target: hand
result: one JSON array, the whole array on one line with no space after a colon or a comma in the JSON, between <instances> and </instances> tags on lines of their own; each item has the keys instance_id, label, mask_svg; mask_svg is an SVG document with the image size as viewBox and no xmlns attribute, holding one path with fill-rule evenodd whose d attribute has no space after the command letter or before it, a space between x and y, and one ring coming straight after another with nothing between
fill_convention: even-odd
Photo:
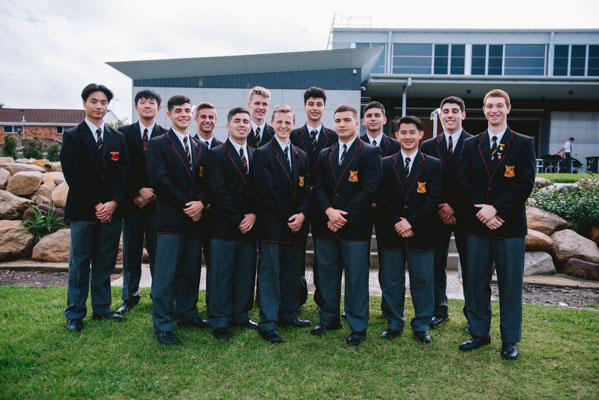
<instances>
[{"instance_id":1,"label":"hand","mask_svg":"<svg viewBox=\"0 0 599 400\"><path fill-rule=\"evenodd\" d=\"M242 234L244 234L250 231L253 227L256 220L256 215L252 213L248 213L250 214L245 214L243 219L239 225L239 228Z\"/></svg>"},{"instance_id":2,"label":"hand","mask_svg":"<svg viewBox=\"0 0 599 400\"><path fill-rule=\"evenodd\" d=\"M155 200L156 196L153 189L151 188L142 187L139 191L139 195L146 200L147 204Z\"/></svg>"},{"instance_id":3,"label":"hand","mask_svg":"<svg viewBox=\"0 0 599 400\"><path fill-rule=\"evenodd\" d=\"M134 199L133 201L136 206L140 208L142 208L146 206L146 205L150 203L141 196L142 195L137 195Z\"/></svg>"},{"instance_id":4,"label":"hand","mask_svg":"<svg viewBox=\"0 0 599 400\"><path fill-rule=\"evenodd\" d=\"M411 224L404 218L401 218L399 222L398 222L394 225L394 229L397 233L403 237L406 237L401 234L411 230L412 228Z\"/></svg>"},{"instance_id":5,"label":"hand","mask_svg":"<svg viewBox=\"0 0 599 400\"><path fill-rule=\"evenodd\" d=\"M442 219L442 221L445 225L449 225L450 226L455 225L457 221L455 217L453 216L448 216L444 219Z\"/></svg>"},{"instance_id":6,"label":"hand","mask_svg":"<svg viewBox=\"0 0 599 400\"><path fill-rule=\"evenodd\" d=\"M96 217L103 223L112 221L112 216L117 206L117 202L113 200L104 203L100 203L95 206L96 212Z\"/></svg>"},{"instance_id":7,"label":"hand","mask_svg":"<svg viewBox=\"0 0 599 400\"><path fill-rule=\"evenodd\" d=\"M496 216L497 212L497 211L492 205L484 204L475 204L475 208L476 207L481 209L477 212L476 217L484 224L485 224L491 220L492 218Z\"/></svg>"},{"instance_id":8,"label":"hand","mask_svg":"<svg viewBox=\"0 0 599 400\"><path fill-rule=\"evenodd\" d=\"M336 232L341 228L336 227L331 221L328 221L327 224L328 229L332 231L332 232Z\"/></svg>"},{"instance_id":9,"label":"hand","mask_svg":"<svg viewBox=\"0 0 599 400\"><path fill-rule=\"evenodd\" d=\"M305 215L304 214L300 212L291 216L288 221L288 226L291 231L295 233L296 232L300 230L305 219Z\"/></svg>"},{"instance_id":10,"label":"hand","mask_svg":"<svg viewBox=\"0 0 599 400\"><path fill-rule=\"evenodd\" d=\"M202 215L202 211L204 208L202 201L191 201L185 204L186 207L183 210L187 216L189 216L192 220L192 221L196 222L200 219Z\"/></svg>"},{"instance_id":11,"label":"hand","mask_svg":"<svg viewBox=\"0 0 599 400\"><path fill-rule=\"evenodd\" d=\"M453 216L454 215L454 211L452 207L447 203L442 203L438 205L438 213L441 219L444 220L449 216Z\"/></svg>"},{"instance_id":12,"label":"hand","mask_svg":"<svg viewBox=\"0 0 599 400\"><path fill-rule=\"evenodd\" d=\"M342 216L347 215L347 212L342 210L335 209L331 207L330 207L325 210L325 213L328 217L332 225L338 229L342 228L347 222L347 220Z\"/></svg>"},{"instance_id":13,"label":"hand","mask_svg":"<svg viewBox=\"0 0 599 400\"><path fill-rule=\"evenodd\" d=\"M490 221L485 224L490 230L494 230L497 229L502 226L502 225L505 221L501 218L497 216L494 216Z\"/></svg>"},{"instance_id":14,"label":"hand","mask_svg":"<svg viewBox=\"0 0 599 400\"><path fill-rule=\"evenodd\" d=\"M414 236L414 234L412 230L410 229L406 231L401 234L402 237L405 238L409 238Z\"/></svg>"},{"instance_id":15,"label":"hand","mask_svg":"<svg viewBox=\"0 0 599 400\"><path fill-rule=\"evenodd\" d=\"M375 210L377 209L377 205L376 203L372 203L371 205L371 209Z\"/></svg>"}]
</instances>

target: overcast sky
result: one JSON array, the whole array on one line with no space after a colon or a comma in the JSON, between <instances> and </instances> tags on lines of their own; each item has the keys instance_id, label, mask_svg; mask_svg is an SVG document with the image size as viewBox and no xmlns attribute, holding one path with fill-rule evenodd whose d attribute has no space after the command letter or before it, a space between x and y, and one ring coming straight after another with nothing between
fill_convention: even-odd
<instances>
[{"instance_id":1,"label":"overcast sky","mask_svg":"<svg viewBox=\"0 0 599 400\"><path fill-rule=\"evenodd\" d=\"M190 57L205 57L315 50L325 50L334 14L371 17L372 28L534 28L564 29L599 28L599 2L594 0L544 1L540 0L464 1L455 0L381 1L376 2L345 0L256 1L118 0L90 1L86 0L0 0L1 51L0 62L0 103L12 108L81 108L80 91L89 82L103 83L113 90L115 95L111 108L119 118L131 119L131 80L104 62Z\"/></svg>"}]
</instances>

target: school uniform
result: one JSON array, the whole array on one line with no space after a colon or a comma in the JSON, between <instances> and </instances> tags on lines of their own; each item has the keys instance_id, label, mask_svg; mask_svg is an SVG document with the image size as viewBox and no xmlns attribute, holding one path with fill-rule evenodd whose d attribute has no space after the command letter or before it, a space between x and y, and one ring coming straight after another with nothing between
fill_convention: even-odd
<instances>
[{"instance_id":1,"label":"school uniform","mask_svg":"<svg viewBox=\"0 0 599 400\"><path fill-rule=\"evenodd\" d=\"M86 302L90 285L90 264L91 266L91 291L93 315L99 317L107 317L112 315L110 278L115 266L121 230L122 210L118 206L112 216L112 222L103 223L96 218L95 206L100 203L114 201L120 204L125 196L129 166L129 159L126 142L123 135L103 123L99 128L85 119L80 125L65 132L60 157L65 179L70 188L65 209L65 217L70 220L71 236L71 246L69 262L67 302L65 316L67 320L83 319L87 312Z\"/></svg>"},{"instance_id":2,"label":"school uniform","mask_svg":"<svg viewBox=\"0 0 599 400\"><path fill-rule=\"evenodd\" d=\"M207 154L208 150L204 144L171 129L166 133L150 140L147 153L147 166L149 182L157 195L155 225L157 236L156 262L152 287L152 312L155 332L173 332L175 319L180 325L200 320L197 305L201 266L201 253L203 244L201 239L202 219L195 222L183 211L189 201L201 201L206 207L208 200L205 179ZM185 148L186 138L191 161L188 157Z\"/></svg>"},{"instance_id":3,"label":"school uniform","mask_svg":"<svg viewBox=\"0 0 599 400\"><path fill-rule=\"evenodd\" d=\"M314 193L317 206L318 218L314 219L315 250L318 263L318 280L323 300L320 317L320 326L333 327L340 325L340 295L341 273L345 270L345 313L352 332L365 333L368 325L368 307L369 295L368 291L370 243L373 222L371 210L371 205L375 200L382 174L381 156L378 149L361 141L357 135L349 144L338 143L320 152L315 173ZM328 229L325 211L330 207L346 211L347 224L335 233Z\"/></svg>"},{"instance_id":4,"label":"school uniform","mask_svg":"<svg viewBox=\"0 0 599 400\"><path fill-rule=\"evenodd\" d=\"M273 128L268 123L264 122L261 126L256 125L252 120L251 125L252 129L247 138L247 144L254 149L268 144L275 134Z\"/></svg>"},{"instance_id":5,"label":"school uniform","mask_svg":"<svg viewBox=\"0 0 599 400\"><path fill-rule=\"evenodd\" d=\"M498 282L500 302L500 326L502 341L513 345L521 340L523 272L524 264L525 238L527 231L525 203L532 190L535 176L535 159L534 142L532 138L515 132L508 127L498 139L495 154L491 149L493 145L488 131L467 139L464 144L458 169L458 181L467 203L467 212L466 219L468 264L467 301L467 315L472 335L478 337L489 337L491 321L490 286L494 263ZM490 204L497 210L497 215L505 221L500 228L493 230L489 229L475 217L478 210L474 204Z\"/></svg>"},{"instance_id":6,"label":"school uniform","mask_svg":"<svg viewBox=\"0 0 599 400\"><path fill-rule=\"evenodd\" d=\"M434 249L437 238L435 226L437 209L442 187L442 169L440 161L419 151L410 157L400 151L394 155L383 158L383 185L381 192L380 207L386 218L386 222L377 233L381 243L379 278L382 291L381 309L388 322L388 327L396 331L402 331L405 324L404 312L405 290L405 266L407 262L410 279L410 289L415 315L411 322L412 329L416 332L424 332L428 331L433 312L434 302L433 273ZM414 237L402 238L394 229L394 225L399 222L403 217L411 224ZM406 162L409 157L409 174L406 172Z\"/></svg>"},{"instance_id":7,"label":"school uniform","mask_svg":"<svg viewBox=\"0 0 599 400\"><path fill-rule=\"evenodd\" d=\"M304 236L305 222L299 232L292 233L287 224L290 217L299 213L308 214L309 167L306 154L291 143L284 145L275 137L268 144L254 151L252 167L253 172L262 178L255 181L256 193L261 200L258 205L258 213L261 250L258 267L258 284L260 311L259 330L264 331L275 330L279 321L291 323L297 320L296 311L299 305L299 280L301 272L302 250L301 244Z\"/></svg>"}]
</instances>

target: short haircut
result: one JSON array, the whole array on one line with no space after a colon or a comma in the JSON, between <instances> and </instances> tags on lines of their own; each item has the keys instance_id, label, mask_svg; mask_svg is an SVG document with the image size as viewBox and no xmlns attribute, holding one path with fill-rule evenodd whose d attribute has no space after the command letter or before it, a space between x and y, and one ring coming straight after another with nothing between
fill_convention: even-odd
<instances>
[{"instance_id":1,"label":"short haircut","mask_svg":"<svg viewBox=\"0 0 599 400\"><path fill-rule=\"evenodd\" d=\"M385 108L384 107L380 102L376 101L372 101L366 105L363 110L363 116L365 115L367 111L373 108L377 108L381 110L384 117L386 116Z\"/></svg>"},{"instance_id":2,"label":"short haircut","mask_svg":"<svg viewBox=\"0 0 599 400\"><path fill-rule=\"evenodd\" d=\"M263 96L264 97L270 99L271 95L269 90L263 87L259 86L256 86L250 90L249 98L250 102L252 98L255 95Z\"/></svg>"},{"instance_id":3,"label":"short haircut","mask_svg":"<svg viewBox=\"0 0 599 400\"><path fill-rule=\"evenodd\" d=\"M461 111L464 112L465 110L465 105L464 100L456 96L450 96L443 99L440 104L440 109L442 110L444 105L449 103L450 104L454 104L458 105Z\"/></svg>"},{"instance_id":4,"label":"short haircut","mask_svg":"<svg viewBox=\"0 0 599 400\"><path fill-rule=\"evenodd\" d=\"M195 109L195 116L199 115L199 112L204 109L212 109L215 113L216 115L216 110L214 105L212 103L206 102L202 102L198 104Z\"/></svg>"},{"instance_id":5,"label":"short haircut","mask_svg":"<svg viewBox=\"0 0 599 400\"><path fill-rule=\"evenodd\" d=\"M182 105L188 103L191 105L191 101L189 97L182 95L175 95L170 98L169 99L167 103L168 112L171 112L174 107L175 106Z\"/></svg>"},{"instance_id":6,"label":"short haircut","mask_svg":"<svg viewBox=\"0 0 599 400\"><path fill-rule=\"evenodd\" d=\"M569 140L574 141L575 141L575 138L574 137L570 137Z\"/></svg>"},{"instance_id":7,"label":"short haircut","mask_svg":"<svg viewBox=\"0 0 599 400\"><path fill-rule=\"evenodd\" d=\"M351 111L355 119L358 120L358 113L356 109L352 106L347 104L342 104L337 107L334 112L334 115L340 112L344 112Z\"/></svg>"},{"instance_id":8,"label":"short haircut","mask_svg":"<svg viewBox=\"0 0 599 400\"><path fill-rule=\"evenodd\" d=\"M142 99L154 99L159 107L161 104L161 96L156 92L155 91L146 89L147 90L142 90L137 93L135 97L135 105L137 105L139 100Z\"/></svg>"},{"instance_id":9,"label":"short haircut","mask_svg":"<svg viewBox=\"0 0 599 400\"><path fill-rule=\"evenodd\" d=\"M293 121L295 121L295 113L293 109L290 106L286 105L277 105L272 112L271 122L272 121L274 121L276 112L277 113L291 113L293 118Z\"/></svg>"},{"instance_id":10,"label":"short haircut","mask_svg":"<svg viewBox=\"0 0 599 400\"><path fill-rule=\"evenodd\" d=\"M506 106L511 107L509 95L504 91L500 89L494 89L490 91L484 96L483 103L483 107L485 106L486 102L486 100L490 97L501 97L505 100Z\"/></svg>"},{"instance_id":11,"label":"short haircut","mask_svg":"<svg viewBox=\"0 0 599 400\"><path fill-rule=\"evenodd\" d=\"M304 93L304 105L306 105L309 98L320 98L322 99L324 104L326 104L326 97L325 90L317 87L309 87Z\"/></svg>"},{"instance_id":12,"label":"short haircut","mask_svg":"<svg viewBox=\"0 0 599 400\"><path fill-rule=\"evenodd\" d=\"M234 107L228 112L227 119L227 123L230 123L233 116L237 114L244 113L248 115L249 118L250 114L248 110L246 108L242 107Z\"/></svg>"},{"instance_id":13,"label":"short haircut","mask_svg":"<svg viewBox=\"0 0 599 400\"><path fill-rule=\"evenodd\" d=\"M415 116L412 116L408 115L395 120L394 123L394 131L399 133L400 127L403 124L415 124L419 132L424 130L423 129L423 125L421 119Z\"/></svg>"},{"instance_id":14,"label":"short haircut","mask_svg":"<svg viewBox=\"0 0 599 400\"><path fill-rule=\"evenodd\" d=\"M93 93L98 91L103 92L106 96L108 100L108 102L110 102L114 96L112 91L105 86L100 84L92 83L86 86L82 91L81 96L83 100L83 101L87 101L87 98Z\"/></svg>"}]
</instances>

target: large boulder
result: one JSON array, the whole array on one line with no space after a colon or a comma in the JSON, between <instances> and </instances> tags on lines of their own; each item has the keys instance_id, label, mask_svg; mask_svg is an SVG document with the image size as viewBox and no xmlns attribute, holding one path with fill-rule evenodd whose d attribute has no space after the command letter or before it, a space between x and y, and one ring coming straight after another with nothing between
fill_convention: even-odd
<instances>
[{"instance_id":1,"label":"large boulder","mask_svg":"<svg viewBox=\"0 0 599 400\"><path fill-rule=\"evenodd\" d=\"M574 231L569 229L565 229L560 231L555 232L551 237L553 240L553 253L560 264L563 265L571 258L572 258L599 263L599 249L595 242L580 235Z\"/></svg>"},{"instance_id":2,"label":"large boulder","mask_svg":"<svg viewBox=\"0 0 599 400\"><path fill-rule=\"evenodd\" d=\"M60 184L52 191L52 200L56 207L65 207L69 188L66 182L64 182Z\"/></svg>"},{"instance_id":3,"label":"large boulder","mask_svg":"<svg viewBox=\"0 0 599 400\"><path fill-rule=\"evenodd\" d=\"M594 280L599 280L599 263L592 262L581 260L574 258L570 258L566 263L564 267L563 272L569 275L585 279Z\"/></svg>"},{"instance_id":4,"label":"large boulder","mask_svg":"<svg viewBox=\"0 0 599 400\"><path fill-rule=\"evenodd\" d=\"M46 159L38 159L40 160L36 160L30 161L30 164L39 166L40 167L44 167L45 169L45 164L50 162Z\"/></svg>"},{"instance_id":5,"label":"large boulder","mask_svg":"<svg viewBox=\"0 0 599 400\"><path fill-rule=\"evenodd\" d=\"M525 240L526 251L550 251L553 245L553 241L550 236L538 231L529 228Z\"/></svg>"},{"instance_id":6,"label":"large boulder","mask_svg":"<svg viewBox=\"0 0 599 400\"><path fill-rule=\"evenodd\" d=\"M13 163L15 162L13 158L11 157L0 157L0 163Z\"/></svg>"},{"instance_id":7,"label":"large boulder","mask_svg":"<svg viewBox=\"0 0 599 400\"><path fill-rule=\"evenodd\" d=\"M22 214L24 210L34 205L33 201L28 199L16 196L8 191L0 190L0 219L18 219Z\"/></svg>"},{"instance_id":8,"label":"large boulder","mask_svg":"<svg viewBox=\"0 0 599 400\"><path fill-rule=\"evenodd\" d=\"M591 240L595 241L595 242L599 247L599 227L595 226L592 226L590 230L590 236Z\"/></svg>"},{"instance_id":9,"label":"large boulder","mask_svg":"<svg viewBox=\"0 0 599 400\"><path fill-rule=\"evenodd\" d=\"M20 220L0 220L0 260L24 257L29 257L34 238L32 234L24 230Z\"/></svg>"},{"instance_id":10,"label":"large boulder","mask_svg":"<svg viewBox=\"0 0 599 400\"><path fill-rule=\"evenodd\" d=\"M63 173L58 171L53 171L44 174L42 179L43 183L49 185L56 186L65 181L65 179Z\"/></svg>"},{"instance_id":11,"label":"large boulder","mask_svg":"<svg viewBox=\"0 0 599 400\"><path fill-rule=\"evenodd\" d=\"M42 184L30 198L37 204L40 205L44 204L45 205L51 205L52 203L51 196L52 198L52 193L54 186L52 185Z\"/></svg>"},{"instance_id":12,"label":"large boulder","mask_svg":"<svg viewBox=\"0 0 599 400\"><path fill-rule=\"evenodd\" d=\"M550 180L546 178L540 177L535 177L535 181L534 184L535 186L540 188L549 186L552 184Z\"/></svg>"},{"instance_id":13,"label":"large boulder","mask_svg":"<svg viewBox=\"0 0 599 400\"><path fill-rule=\"evenodd\" d=\"M524 276L541 275L548 275L555 274L556 272L552 256L545 252L536 251L534 252L526 252L525 255L524 272Z\"/></svg>"},{"instance_id":14,"label":"large boulder","mask_svg":"<svg viewBox=\"0 0 599 400\"><path fill-rule=\"evenodd\" d=\"M28 164L29 164L33 161L35 161L35 159L33 158L20 158L14 161L17 163Z\"/></svg>"},{"instance_id":15,"label":"large boulder","mask_svg":"<svg viewBox=\"0 0 599 400\"><path fill-rule=\"evenodd\" d=\"M48 162L45 166L46 169L50 171L55 171L62 172L61 162L59 161L55 162Z\"/></svg>"},{"instance_id":16,"label":"large boulder","mask_svg":"<svg viewBox=\"0 0 599 400\"><path fill-rule=\"evenodd\" d=\"M39 242L34 246L32 254L32 259L41 261L56 262L65 262L69 260L71 238L70 235L70 229L62 229L41 238Z\"/></svg>"},{"instance_id":17,"label":"large boulder","mask_svg":"<svg viewBox=\"0 0 599 400\"><path fill-rule=\"evenodd\" d=\"M545 211L535 207L526 206L526 213L528 228L541 232L547 235L550 235L557 230L565 229L569 222L555 214Z\"/></svg>"},{"instance_id":18,"label":"large boulder","mask_svg":"<svg viewBox=\"0 0 599 400\"><path fill-rule=\"evenodd\" d=\"M22 171L36 171L42 173L47 172L44 168L29 164L24 163L20 163L14 162L16 163L0 163L0 167L5 169L9 171L11 175L15 174Z\"/></svg>"},{"instance_id":19,"label":"large boulder","mask_svg":"<svg viewBox=\"0 0 599 400\"><path fill-rule=\"evenodd\" d=\"M34 171L23 171L12 175L8 183L6 190L16 195L23 196L27 196L33 194L37 189L42 181L42 173Z\"/></svg>"},{"instance_id":20,"label":"large boulder","mask_svg":"<svg viewBox=\"0 0 599 400\"><path fill-rule=\"evenodd\" d=\"M3 168L0 168L0 189L5 189L10 177L10 175L9 171Z\"/></svg>"}]
</instances>

